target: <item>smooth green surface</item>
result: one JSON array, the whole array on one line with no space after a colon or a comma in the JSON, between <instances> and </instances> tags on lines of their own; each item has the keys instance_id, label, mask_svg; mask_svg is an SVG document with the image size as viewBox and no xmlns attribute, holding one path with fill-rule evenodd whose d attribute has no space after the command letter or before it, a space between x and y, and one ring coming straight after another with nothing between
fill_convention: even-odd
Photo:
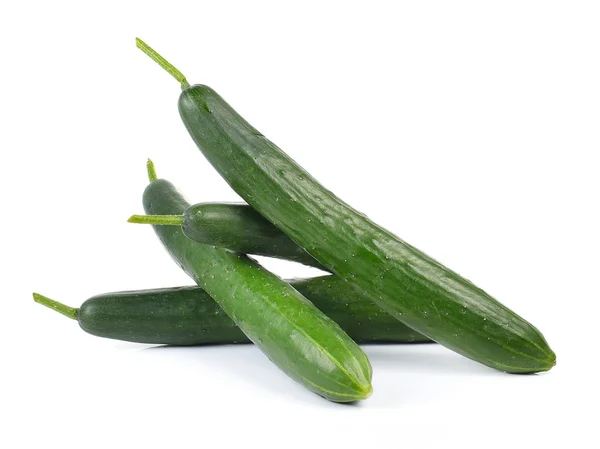
<instances>
[{"instance_id":1,"label":"smooth green surface","mask_svg":"<svg viewBox=\"0 0 600 449\"><path fill-rule=\"evenodd\" d=\"M319 310L290 285L265 269L247 256L212 246L199 244L187 238L177 226L154 226L155 231L171 256L217 303L253 343L257 345L276 365L291 377L327 399L338 402L349 402L367 398L371 393L371 366L366 356L358 346L338 325ZM181 215L189 205L172 184L162 178L150 183L143 195L145 213L152 215Z\"/></svg>"},{"instance_id":2,"label":"smooth green surface","mask_svg":"<svg viewBox=\"0 0 600 449\"><path fill-rule=\"evenodd\" d=\"M302 247L325 267L354 285L366 297L415 330L467 357L499 370L516 373L525 373L549 370L555 363L555 355L539 331L529 323L467 280L373 222L338 198L241 117L212 89L203 85L195 85L184 90L179 97L179 112L190 135L208 160L236 192L252 207Z\"/></svg>"},{"instance_id":3,"label":"smooth green surface","mask_svg":"<svg viewBox=\"0 0 600 449\"><path fill-rule=\"evenodd\" d=\"M196 241L207 244L212 244L244 253L280 258L327 270L318 262L285 234L247 205L205 203L193 205L185 211L182 229L185 235Z\"/></svg>"},{"instance_id":4,"label":"smooth green surface","mask_svg":"<svg viewBox=\"0 0 600 449\"><path fill-rule=\"evenodd\" d=\"M209 295L198 286L114 292L94 296L83 303L79 309L69 307L34 293L36 301L79 322L82 329L91 334L101 337L148 344L191 345L247 343L251 342ZM406 343L431 342L427 338L413 331L370 302L363 299L344 280L330 275L310 279L292 280L290 284L345 330L358 343Z\"/></svg>"},{"instance_id":5,"label":"smooth green surface","mask_svg":"<svg viewBox=\"0 0 600 449\"><path fill-rule=\"evenodd\" d=\"M326 270L323 266L282 232L248 205L240 204L210 203L201 203L190 206L182 215L134 215L127 220L133 223L163 225L179 225L187 237L200 243L214 245L247 254L260 255L294 261Z\"/></svg>"}]
</instances>

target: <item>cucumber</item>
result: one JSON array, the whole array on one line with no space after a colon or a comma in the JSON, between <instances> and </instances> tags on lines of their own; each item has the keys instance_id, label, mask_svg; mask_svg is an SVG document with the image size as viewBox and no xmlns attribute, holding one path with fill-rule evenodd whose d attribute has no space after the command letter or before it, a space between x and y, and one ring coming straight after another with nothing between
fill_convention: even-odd
<instances>
[{"instance_id":1,"label":"cucumber","mask_svg":"<svg viewBox=\"0 0 600 449\"><path fill-rule=\"evenodd\" d=\"M555 363L556 357L544 338L536 328L469 281L370 220L334 195L246 121L211 88L203 85L190 85L181 73L141 41L137 39L137 45L178 80L182 89L178 104L180 115L191 137L208 160L228 183L246 202L303 248L324 266L356 287L363 295L412 328L435 341L469 358L491 367L513 373L526 373L549 370Z\"/></svg>"},{"instance_id":2,"label":"cucumber","mask_svg":"<svg viewBox=\"0 0 600 449\"><path fill-rule=\"evenodd\" d=\"M287 236L248 205L240 204L203 203L190 206L182 215L169 216L161 215L157 216L137 215L131 216L128 222L159 225L179 225L186 236L191 239L201 243L214 245L247 254L267 256L293 261L326 270L323 266Z\"/></svg>"},{"instance_id":3,"label":"cucumber","mask_svg":"<svg viewBox=\"0 0 600 449\"><path fill-rule=\"evenodd\" d=\"M351 402L368 398L372 391L371 381L372 369L367 357L357 344L335 323L290 285L262 267L248 256L213 246L196 243L184 236L179 228L170 226L154 226L154 230L171 256L198 285L207 292L244 333L271 361L292 378L305 386L310 390L334 402ZM151 161L149 161L149 176L151 181L143 193L143 204L147 214L181 214L189 205L182 196L170 182L156 177Z\"/></svg>"},{"instance_id":4,"label":"cucumber","mask_svg":"<svg viewBox=\"0 0 600 449\"><path fill-rule=\"evenodd\" d=\"M193 345L251 343L245 335L206 292L198 286L115 292L97 295L86 300L78 309L67 306L34 292L34 300L77 321L83 330L95 336L139 343L177 345L182 346ZM406 343L431 342L427 338L413 331L370 302L364 300L341 278L328 275L315 278L287 281L344 329L352 339L360 343Z\"/></svg>"},{"instance_id":5,"label":"cucumber","mask_svg":"<svg viewBox=\"0 0 600 449\"><path fill-rule=\"evenodd\" d=\"M101 337L140 343L178 345L182 346L250 342L245 335L205 291L198 287L187 287L165 288L146 290L114 292L94 296L84 301L80 308L72 308L37 293L32 294L35 301L77 321L82 329L90 334Z\"/></svg>"}]
</instances>

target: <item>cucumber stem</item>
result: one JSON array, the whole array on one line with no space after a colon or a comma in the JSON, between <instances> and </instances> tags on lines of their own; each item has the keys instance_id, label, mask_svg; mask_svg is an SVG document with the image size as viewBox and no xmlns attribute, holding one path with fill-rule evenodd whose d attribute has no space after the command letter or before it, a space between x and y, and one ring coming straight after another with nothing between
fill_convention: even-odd
<instances>
[{"instance_id":1,"label":"cucumber stem","mask_svg":"<svg viewBox=\"0 0 600 449\"><path fill-rule=\"evenodd\" d=\"M158 179L157 176L156 170L153 161L149 158L146 165L148 177L150 182L152 182Z\"/></svg>"},{"instance_id":2,"label":"cucumber stem","mask_svg":"<svg viewBox=\"0 0 600 449\"><path fill-rule=\"evenodd\" d=\"M157 63L165 70L175 78L181 85L182 90L186 89L191 86L183 74L159 54L142 40L136 37L136 46Z\"/></svg>"},{"instance_id":3,"label":"cucumber stem","mask_svg":"<svg viewBox=\"0 0 600 449\"><path fill-rule=\"evenodd\" d=\"M176 225L180 226L183 225L185 220L183 215L132 215L128 220L129 223L145 224L158 225Z\"/></svg>"},{"instance_id":4,"label":"cucumber stem","mask_svg":"<svg viewBox=\"0 0 600 449\"><path fill-rule=\"evenodd\" d=\"M33 297L34 301L45 306L54 310L72 319L77 320L78 314L78 309L70 307L37 293L33 293Z\"/></svg>"}]
</instances>

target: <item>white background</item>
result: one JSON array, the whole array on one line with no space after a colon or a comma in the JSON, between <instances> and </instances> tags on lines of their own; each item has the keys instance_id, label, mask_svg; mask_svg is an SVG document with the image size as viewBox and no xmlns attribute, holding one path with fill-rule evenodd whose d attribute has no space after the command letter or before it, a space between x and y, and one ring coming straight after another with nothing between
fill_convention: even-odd
<instances>
[{"instance_id":1,"label":"white background","mask_svg":"<svg viewBox=\"0 0 600 449\"><path fill-rule=\"evenodd\" d=\"M0 373L1 447L269 447L404 447L408 448L541 447L557 444L581 448L598 447L593 410L598 402L599 220L600 16L597 2L512 1L342 2L195 1L191 2L53 2L3 2L0 8L0 160L2 299L0 326L3 344ZM140 196L146 184L145 160L153 157L160 175L175 182L193 201L235 201L239 199L209 166L188 136L177 114L178 84L134 47L136 34L165 55L193 81L214 87L246 118L343 199L395 233L475 282L540 328L559 357L557 367L542 375L516 376L495 372L437 346L366 346L374 371L372 398L352 407L329 403L286 378L254 347L153 348L87 336L76 323L32 302L32 290L75 306L90 296L109 291L190 284L168 257L149 228L125 223L129 214L142 212ZM268 261L264 263L282 276L309 275L317 271L287 263Z\"/></svg>"}]
</instances>

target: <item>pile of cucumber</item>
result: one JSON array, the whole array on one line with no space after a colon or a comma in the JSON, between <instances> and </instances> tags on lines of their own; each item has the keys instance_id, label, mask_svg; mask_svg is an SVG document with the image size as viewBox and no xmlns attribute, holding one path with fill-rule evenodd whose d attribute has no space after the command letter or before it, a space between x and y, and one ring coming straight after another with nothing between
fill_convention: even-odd
<instances>
[{"instance_id":1,"label":"pile of cucumber","mask_svg":"<svg viewBox=\"0 0 600 449\"><path fill-rule=\"evenodd\" d=\"M89 298L78 310L36 293L34 300L78 321L84 331L103 337L142 343L185 345L255 343L276 366L312 391L334 402L352 402L370 397L372 370L368 359L357 343L372 342L436 342L479 363L510 373L531 373L550 370L557 359L539 330L478 287L383 228L340 200L234 111L215 91L204 85L190 85L181 73L139 38L136 45L181 83L182 92L179 99L179 113L190 135L210 163L247 205L208 203L190 205L169 181L158 179L152 161L148 161L149 184L142 195L146 215L133 215L129 222L150 224L175 262L195 281L198 286L110 293ZM284 259L320 268L331 274L309 279L283 280L264 268L248 255L259 255Z\"/></svg>"}]
</instances>

